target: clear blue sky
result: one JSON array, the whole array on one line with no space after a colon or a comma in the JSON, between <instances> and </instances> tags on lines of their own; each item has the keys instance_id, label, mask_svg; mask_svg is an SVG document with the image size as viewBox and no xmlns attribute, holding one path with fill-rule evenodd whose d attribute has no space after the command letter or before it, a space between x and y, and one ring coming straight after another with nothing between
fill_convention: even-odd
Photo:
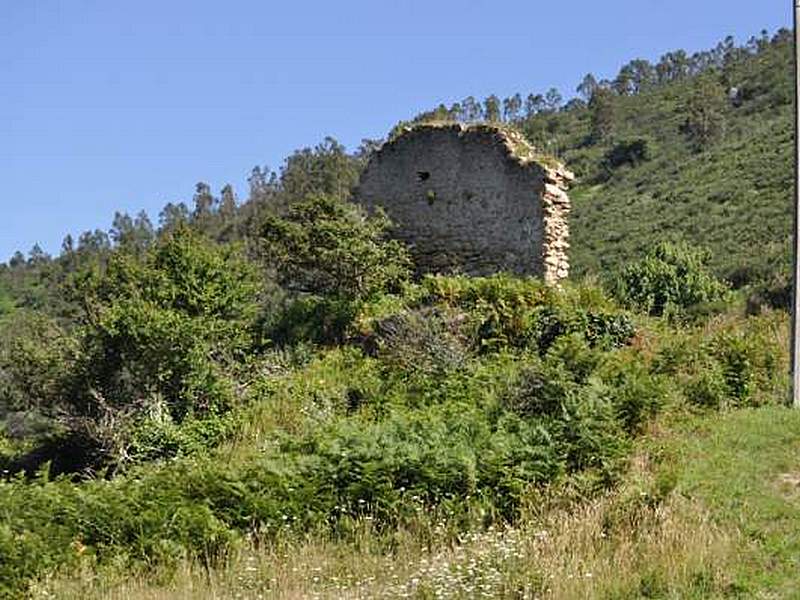
<instances>
[{"instance_id":1,"label":"clear blue sky","mask_svg":"<svg viewBox=\"0 0 800 600\"><path fill-rule=\"evenodd\" d=\"M291 150L316 143L329 134L353 150L363 138L383 137L395 122L442 102L450 103L466 96L542 92L554 85L568 97L585 72L612 78L621 64L638 57L656 60L665 52L679 47L691 51L709 48L729 33L741 41L758 32L790 25L791 3L787 0L734 2L718 0L501 1L412 1L118 0L6 0L0 6L0 261L39 242L46 251L57 254L63 235L97 227L108 228L115 209L134 213L145 208L154 222L166 201L190 200L195 182L205 180L216 191L230 181L243 198L247 172L258 163L277 169Z\"/></svg>"}]
</instances>

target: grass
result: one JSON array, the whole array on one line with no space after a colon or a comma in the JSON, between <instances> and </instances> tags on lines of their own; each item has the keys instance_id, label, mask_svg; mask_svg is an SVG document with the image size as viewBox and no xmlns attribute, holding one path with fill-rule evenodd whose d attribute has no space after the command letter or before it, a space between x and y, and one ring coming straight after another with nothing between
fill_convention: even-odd
<instances>
[{"instance_id":1,"label":"grass","mask_svg":"<svg viewBox=\"0 0 800 600\"><path fill-rule=\"evenodd\" d=\"M408 527L389 538L368 520L354 521L351 538L344 543L311 535L302 539L281 539L260 547L244 546L223 569L208 571L190 562L182 563L169 584L158 585L145 576L124 581L102 580L89 568L81 575L39 582L34 598L140 598L156 600L179 598L478 598L699 598L750 597L789 598L800 595L797 571L800 553L800 412L776 406L668 419L652 427L639 446L623 483L613 491L590 500L571 499L568 487L532 495L524 516L514 528L494 528L452 536L443 525L422 515L415 527Z\"/></svg>"},{"instance_id":2,"label":"grass","mask_svg":"<svg viewBox=\"0 0 800 600\"><path fill-rule=\"evenodd\" d=\"M743 596L800 597L800 580L797 575L800 564L800 411L777 407L737 411L716 419L705 419L684 428L667 468L674 469L678 493L702 501L720 523L741 533L740 554L732 570L733 586Z\"/></svg>"}]
</instances>

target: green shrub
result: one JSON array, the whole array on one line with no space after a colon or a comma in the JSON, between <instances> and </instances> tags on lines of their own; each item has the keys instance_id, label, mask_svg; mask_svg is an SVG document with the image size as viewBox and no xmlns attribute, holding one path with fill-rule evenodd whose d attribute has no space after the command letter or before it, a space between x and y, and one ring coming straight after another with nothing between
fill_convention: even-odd
<instances>
[{"instance_id":1,"label":"green shrub","mask_svg":"<svg viewBox=\"0 0 800 600\"><path fill-rule=\"evenodd\" d=\"M663 376L651 372L650 368L641 358L630 353L623 353L608 359L598 370L598 375L606 387L615 411L627 432L638 433L643 425L657 414L666 402L669 394L669 384Z\"/></svg>"},{"instance_id":2,"label":"green shrub","mask_svg":"<svg viewBox=\"0 0 800 600\"><path fill-rule=\"evenodd\" d=\"M730 391L728 387L724 373L719 363L711 361L690 377L684 386L684 394L691 403L702 408L718 409L726 405L730 396Z\"/></svg>"},{"instance_id":3,"label":"green shrub","mask_svg":"<svg viewBox=\"0 0 800 600\"><path fill-rule=\"evenodd\" d=\"M621 166L626 165L634 167L643 162L651 160L653 152L654 143L652 139L645 137L636 137L629 139L624 139L617 142L605 155L603 161L604 166L608 169L615 169Z\"/></svg>"},{"instance_id":4,"label":"green shrub","mask_svg":"<svg viewBox=\"0 0 800 600\"><path fill-rule=\"evenodd\" d=\"M292 290L351 300L360 300L372 297L381 292L395 290L409 277L411 264L407 250L399 241L386 239L386 232L391 224L382 212L367 217L358 205L331 197L317 196L292 204L284 217L270 216L264 222L261 229L262 245L268 264L276 270L282 283Z\"/></svg>"},{"instance_id":5,"label":"green shrub","mask_svg":"<svg viewBox=\"0 0 800 600\"><path fill-rule=\"evenodd\" d=\"M273 344L279 347L285 347L305 342L316 344L325 344L342 343L347 336L350 327L358 312L358 306L349 300L336 297L330 298L315 296L301 296L290 301L286 307L270 317L263 325L264 335Z\"/></svg>"},{"instance_id":6,"label":"green shrub","mask_svg":"<svg viewBox=\"0 0 800 600\"><path fill-rule=\"evenodd\" d=\"M231 384L224 375L225 367L241 359L252 343L251 325L256 313L259 285L256 271L233 248L216 245L183 227L178 227L159 243L141 260L123 253L113 254L105 272L93 274L83 285L89 326L84 330L81 398L86 405L75 407L91 413L93 395L99 395L110 407L124 407L139 398L149 398L158 393L162 397L172 418L178 423L191 414L213 413L226 410L232 400Z\"/></svg>"},{"instance_id":7,"label":"green shrub","mask_svg":"<svg viewBox=\"0 0 800 600\"><path fill-rule=\"evenodd\" d=\"M543 355L559 337L573 333L580 333L591 346L608 349L624 345L634 333L632 321L598 291L565 287L561 290L537 280L516 278L504 275L483 278L451 277L428 277L421 283L425 291L422 302L439 303L465 311L472 325L473 344L484 352L512 348L537 350Z\"/></svg>"},{"instance_id":8,"label":"green shrub","mask_svg":"<svg viewBox=\"0 0 800 600\"><path fill-rule=\"evenodd\" d=\"M364 342L368 350L394 369L407 373L414 372L422 373L432 376L443 374L463 366L467 358L468 353L463 335L460 331L461 321L458 314L450 314L432 307L400 312L379 320L373 326L373 332Z\"/></svg>"},{"instance_id":9,"label":"green shrub","mask_svg":"<svg viewBox=\"0 0 800 600\"><path fill-rule=\"evenodd\" d=\"M610 285L613 295L624 305L656 316L665 315L683 316L690 307L723 299L727 291L727 286L713 276L705 265L709 257L708 253L684 243L661 242L655 247L640 261L629 264L612 278Z\"/></svg>"},{"instance_id":10,"label":"green shrub","mask_svg":"<svg viewBox=\"0 0 800 600\"><path fill-rule=\"evenodd\" d=\"M228 410L234 401L234 385L227 373L242 359L252 343L251 327L257 306L259 285L256 272L233 248L218 246L179 226L141 257L118 251L111 255L105 269L85 273L77 287L85 308L84 325L69 335L47 320L37 316L5 341L0 372L6 401L43 411L64 431L64 446L85 445L87 450L76 455L90 457L94 467L104 463L123 464L138 452L129 447L133 438L149 430L149 443L161 438L165 447L137 453L142 456L167 455L174 445L167 432L187 420L214 418ZM160 437L151 435L156 428L148 415L163 407L168 422ZM47 461L48 455L34 448L27 469L36 467L36 455ZM195 444L183 443L185 449Z\"/></svg>"},{"instance_id":11,"label":"green shrub","mask_svg":"<svg viewBox=\"0 0 800 600\"><path fill-rule=\"evenodd\" d=\"M715 408L738 406L756 406L783 399L788 381L788 353L785 341L785 315L778 311L754 317L719 319L693 331L681 331L665 337L665 343L654 360L653 371L672 377L680 385L687 400L700 407Z\"/></svg>"},{"instance_id":12,"label":"green shrub","mask_svg":"<svg viewBox=\"0 0 800 600\"><path fill-rule=\"evenodd\" d=\"M612 477L619 465L617 461L622 456L627 443L627 436L613 404L608 388L596 379L591 379L584 385L576 384L565 371L563 365L547 361L539 364L532 364L521 372L517 384L510 389L503 402L512 412L541 427L548 433L548 438L562 457L564 472L573 472L586 469L597 469L605 480Z\"/></svg>"},{"instance_id":13,"label":"green shrub","mask_svg":"<svg viewBox=\"0 0 800 600\"><path fill-rule=\"evenodd\" d=\"M30 311L17 311L2 323L0 334L0 406L6 410L35 409L43 408L62 398L65 392L65 382L70 376L80 355L78 341L49 317L41 313Z\"/></svg>"},{"instance_id":14,"label":"green shrub","mask_svg":"<svg viewBox=\"0 0 800 600\"><path fill-rule=\"evenodd\" d=\"M750 326L748 331L723 330L713 337L707 347L710 354L719 365L726 387L728 395L734 405L760 405L773 395L769 393L779 388L786 379L786 366L780 358L782 353L780 348L776 348L777 339L768 337L768 332Z\"/></svg>"}]
</instances>

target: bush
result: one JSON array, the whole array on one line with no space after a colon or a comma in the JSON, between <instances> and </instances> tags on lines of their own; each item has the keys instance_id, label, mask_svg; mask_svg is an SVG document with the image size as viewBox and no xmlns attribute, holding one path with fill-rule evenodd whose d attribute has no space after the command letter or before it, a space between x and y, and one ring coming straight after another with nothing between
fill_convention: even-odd
<instances>
[{"instance_id":1,"label":"bush","mask_svg":"<svg viewBox=\"0 0 800 600\"><path fill-rule=\"evenodd\" d=\"M163 398L170 416L179 423L190 414L213 413L227 408L232 400L230 386L224 375L225 367L241 359L252 343L251 325L256 313L259 287L257 272L232 248L216 245L185 228L178 228L151 250L142 261L122 253L115 253L104 273L95 273L84 282L83 287L90 325L84 330L83 345L86 358L83 362L84 399L90 396L88 386L113 408L158 394ZM91 401L84 408L91 412Z\"/></svg>"},{"instance_id":2,"label":"bush","mask_svg":"<svg viewBox=\"0 0 800 600\"><path fill-rule=\"evenodd\" d=\"M684 395L691 403L704 408L724 408L736 406L758 406L776 400L783 401L788 384L788 349L785 343L785 316L777 311L745 319L718 319L696 331L682 332L667 339L654 360L653 369L657 372L669 376L678 382Z\"/></svg>"},{"instance_id":3,"label":"bush","mask_svg":"<svg viewBox=\"0 0 800 600\"><path fill-rule=\"evenodd\" d=\"M654 143L652 139L644 137L638 137L634 138L620 140L605 154L602 165L608 169L615 169L621 166L626 165L634 167L643 162L651 160L653 152L653 147Z\"/></svg>"},{"instance_id":4,"label":"bush","mask_svg":"<svg viewBox=\"0 0 800 600\"><path fill-rule=\"evenodd\" d=\"M483 352L512 348L536 350L543 355L559 337L576 333L584 337L591 347L609 349L622 346L632 337L634 330L631 320L602 295L599 290L570 288L558 289L533 279L518 279L503 275L484 278L449 277L428 277L423 282L424 294L421 301L433 303L439 302L465 312L472 328L473 344Z\"/></svg>"},{"instance_id":5,"label":"bush","mask_svg":"<svg viewBox=\"0 0 800 600\"><path fill-rule=\"evenodd\" d=\"M234 400L234 386L227 373L244 355L252 343L250 330L257 306L259 284L255 270L232 248L217 246L180 226L140 258L118 251L111 256L105 270L85 273L78 286L85 309L85 324L70 335L38 316L9 339L0 369L6 400L41 410L66 432L63 443L84 445L93 463L123 464L136 453L130 445L140 426L149 432L158 427L151 420L154 411L163 409L165 432L188 419L210 418L228 411ZM169 454L169 436L161 436L166 445L159 451L149 450L140 455Z\"/></svg>"},{"instance_id":6,"label":"bush","mask_svg":"<svg viewBox=\"0 0 800 600\"><path fill-rule=\"evenodd\" d=\"M614 296L624 305L655 316L668 315L678 317L685 316L688 309L703 303L711 303L725 298L728 290L727 285L715 278L705 265L710 257L708 253L684 243L661 242L640 261L629 264L613 277L609 286Z\"/></svg>"},{"instance_id":7,"label":"bush","mask_svg":"<svg viewBox=\"0 0 800 600\"><path fill-rule=\"evenodd\" d=\"M598 375L606 387L615 411L626 431L632 434L638 433L646 422L655 416L666 402L669 392L668 383L663 376L652 373L647 365L638 357L625 353L609 359L600 367Z\"/></svg>"},{"instance_id":8,"label":"bush","mask_svg":"<svg viewBox=\"0 0 800 600\"><path fill-rule=\"evenodd\" d=\"M329 298L314 296L301 296L290 301L285 308L272 315L262 324L265 337L278 347L286 347L305 342L316 344L329 344L340 343L345 340L350 326L357 313L357 306L351 301L337 297Z\"/></svg>"},{"instance_id":9,"label":"bush","mask_svg":"<svg viewBox=\"0 0 800 600\"><path fill-rule=\"evenodd\" d=\"M27 410L44 408L61 399L65 392L64 386L72 371L80 354L78 341L47 315L31 311L17 311L2 323L0 350L0 407L5 410Z\"/></svg>"},{"instance_id":10,"label":"bush","mask_svg":"<svg viewBox=\"0 0 800 600\"><path fill-rule=\"evenodd\" d=\"M407 310L377 321L373 326L373 333L366 338L364 342L366 349L394 369L407 373L416 372L432 376L445 374L464 365L467 357L466 341L460 330L461 320L457 314L450 314L432 307L413 310Z\"/></svg>"},{"instance_id":11,"label":"bush","mask_svg":"<svg viewBox=\"0 0 800 600\"><path fill-rule=\"evenodd\" d=\"M281 282L293 290L350 300L362 300L386 291L396 290L409 277L411 264L407 250L400 242L384 238L390 223L383 213L379 212L367 218L359 206L343 200L318 196L292 204L285 217L270 216L264 222L261 229L262 245L268 264L277 271Z\"/></svg>"}]
</instances>

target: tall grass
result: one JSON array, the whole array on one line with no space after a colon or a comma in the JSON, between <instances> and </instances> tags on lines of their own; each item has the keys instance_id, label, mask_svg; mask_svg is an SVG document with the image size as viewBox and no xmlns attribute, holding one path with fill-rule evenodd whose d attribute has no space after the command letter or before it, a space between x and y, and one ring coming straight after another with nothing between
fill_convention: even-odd
<instances>
[{"instance_id":1,"label":"tall grass","mask_svg":"<svg viewBox=\"0 0 800 600\"><path fill-rule=\"evenodd\" d=\"M467 531L453 537L445 524L422 514L415 524L388 536L366 518L353 522L349 541L333 541L329 537L310 535L301 539L276 539L264 545L242 547L224 568L209 571L195 562L182 562L167 585L154 584L152 574L119 581L98 578L90 567L72 577L42 580L35 588L33 597L84 600L92 598L161 600L238 598L252 600L270 598L633 598L705 598L724 595L730 584L728 575L740 539L736 532L717 525L702 504L669 491L663 498L655 470L645 455L640 455L620 489L587 502L562 503L563 492L552 494L553 502L544 510L540 494L516 527Z\"/></svg>"}]
</instances>

